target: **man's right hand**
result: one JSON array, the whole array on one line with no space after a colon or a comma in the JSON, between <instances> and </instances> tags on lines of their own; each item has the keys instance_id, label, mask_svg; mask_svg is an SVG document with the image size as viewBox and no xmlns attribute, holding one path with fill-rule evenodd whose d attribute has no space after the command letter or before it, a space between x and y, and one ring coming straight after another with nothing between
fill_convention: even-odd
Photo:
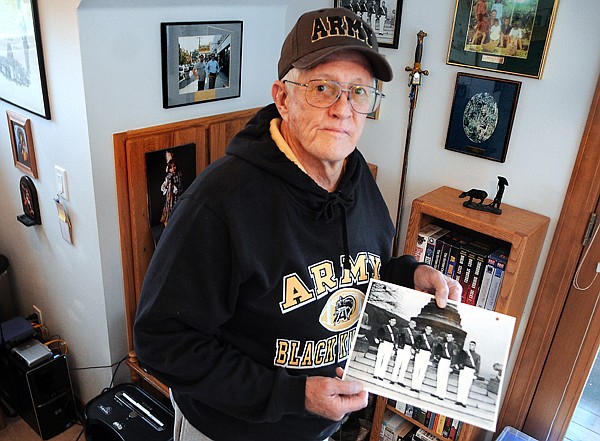
<instances>
[{"instance_id":1,"label":"man's right hand","mask_svg":"<svg viewBox=\"0 0 600 441\"><path fill-rule=\"evenodd\" d=\"M307 411L334 421L339 421L348 413L359 410L367 406L368 402L368 392L364 390L362 384L356 381L343 381L339 378L335 378L315 376L311 377L309 376L306 381L305 398L305 406ZM344 371L339 367L336 373L341 377Z\"/></svg>"}]
</instances>

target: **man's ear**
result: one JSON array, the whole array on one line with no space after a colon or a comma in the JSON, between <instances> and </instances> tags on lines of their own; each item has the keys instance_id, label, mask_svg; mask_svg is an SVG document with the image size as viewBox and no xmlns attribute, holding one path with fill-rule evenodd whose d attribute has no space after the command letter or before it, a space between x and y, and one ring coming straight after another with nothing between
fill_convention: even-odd
<instances>
[{"instance_id":1,"label":"man's ear","mask_svg":"<svg viewBox=\"0 0 600 441\"><path fill-rule=\"evenodd\" d=\"M288 96L284 82L278 80L273 83L272 88L272 97L275 104L283 120L286 121L288 113Z\"/></svg>"}]
</instances>

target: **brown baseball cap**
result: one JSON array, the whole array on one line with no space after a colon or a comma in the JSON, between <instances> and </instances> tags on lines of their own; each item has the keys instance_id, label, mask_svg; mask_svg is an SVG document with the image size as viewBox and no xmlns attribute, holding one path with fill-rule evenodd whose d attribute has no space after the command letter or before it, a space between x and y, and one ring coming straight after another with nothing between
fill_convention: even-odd
<instances>
[{"instance_id":1,"label":"brown baseball cap","mask_svg":"<svg viewBox=\"0 0 600 441\"><path fill-rule=\"evenodd\" d=\"M385 58L378 51L378 43L374 32L367 23L347 8L327 8L305 13L301 16L284 41L278 65L278 75L281 80L293 67L300 68L311 68L323 61L326 57L338 51L345 50L354 50L364 55L371 64L375 77L383 81L390 81L393 76L391 67Z\"/></svg>"}]
</instances>

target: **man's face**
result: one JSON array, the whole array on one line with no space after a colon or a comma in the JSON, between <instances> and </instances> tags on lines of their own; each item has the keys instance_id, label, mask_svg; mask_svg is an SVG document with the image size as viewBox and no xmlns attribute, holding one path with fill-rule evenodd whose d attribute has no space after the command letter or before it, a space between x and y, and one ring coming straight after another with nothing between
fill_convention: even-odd
<instances>
[{"instance_id":1,"label":"man's face","mask_svg":"<svg viewBox=\"0 0 600 441\"><path fill-rule=\"evenodd\" d=\"M287 93L283 107L279 107L284 123L282 127L282 134L298 158L303 163L335 163L343 160L355 149L363 130L367 115L355 112L352 108L348 99L348 94L343 92L339 99L329 108L316 108L307 103L305 96L305 87L287 83L284 86ZM359 54L353 53L347 53L345 58L337 57L333 60L322 63L311 69L302 70L296 81L302 84L314 79L334 80L342 83L350 83L368 85L373 85L373 77L365 62Z\"/></svg>"}]
</instances>

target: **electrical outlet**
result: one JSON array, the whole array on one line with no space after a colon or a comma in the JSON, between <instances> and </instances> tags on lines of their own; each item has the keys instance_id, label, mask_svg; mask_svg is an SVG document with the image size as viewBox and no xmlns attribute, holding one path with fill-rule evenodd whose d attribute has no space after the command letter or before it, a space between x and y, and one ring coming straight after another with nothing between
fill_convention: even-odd
<instances>
[{"instance_id":1,"label":"electrical outlet","mask_svg":"<svg viewBox=\"0 0 600 441\"><path fill-rule=\"evenodd\" d=\"M44 323L41 310L35 305L32 305L33 310L36 315L37 313L38 320L40 324L42 324Z\"/></svg>"}]
</instances>

